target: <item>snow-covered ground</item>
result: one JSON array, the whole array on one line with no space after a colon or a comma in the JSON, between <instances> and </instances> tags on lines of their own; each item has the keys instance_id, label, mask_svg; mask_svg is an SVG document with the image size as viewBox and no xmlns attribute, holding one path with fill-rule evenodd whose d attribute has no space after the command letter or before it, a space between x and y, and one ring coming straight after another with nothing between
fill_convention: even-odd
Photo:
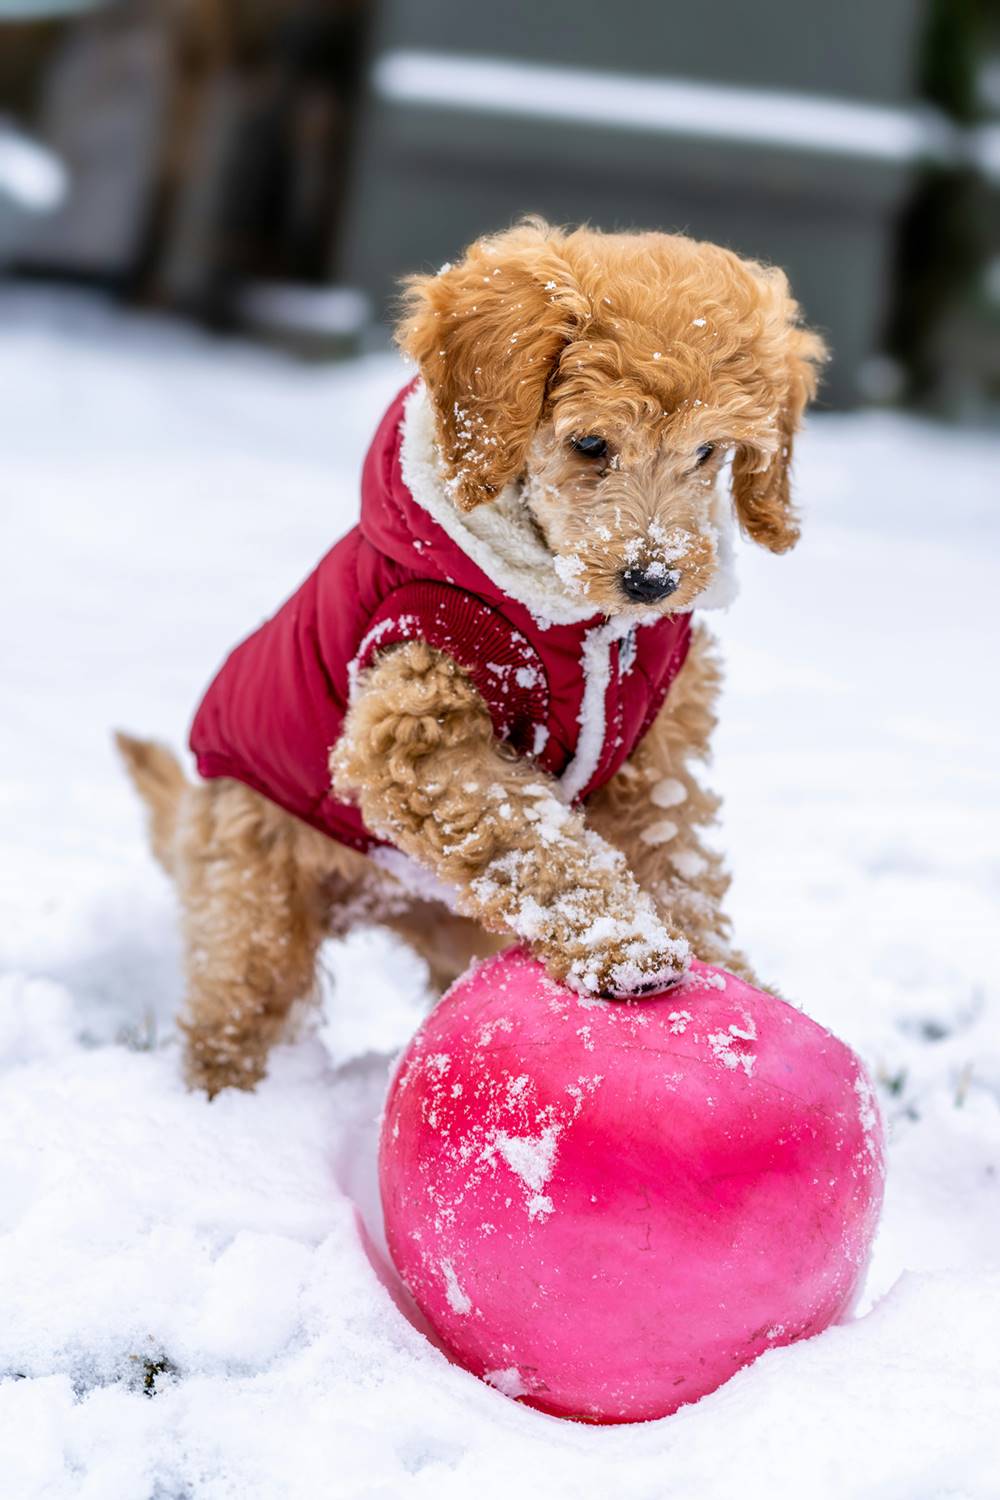
<instances>
[{"instance_id":1,"label":"snow-covered ground","mask_svg":"<svg viewBox=\"0 0 1000 1500\"><path fill-rule=\"evenodd\" d=\"M114 724L181 742L198 692L232 642L290 590L353 516L359 459L401 369L387 356L318 371L80 302L1 298L0 597L0 1471L3 1500L377 1500L621 1496L634 1500L995 1500L1000 1488L1000 990L993 967L1000 930L997 667L1000 440L884 416L816 418L801 446L797 473L808 522L799 552L784 561L741 549L742 597L719 623L730 667L716 762L739 934L767 978L860 1050L877 1076L892 1140L885 1215L858 1321L769 1354L713 1395L662 1422L614 1430L562 1423L523 1408L446 1362L400 1314L365 1255L358 1216L374 1225L375 1125L392 1058L417 1023L424 1000L419 964L380 933L327 950L328 998L322 1023L280 1053L259 1092L204 1101L183 1091L171 1022L180 984L171 891L146 852L139 810L109 750Z\"/></svg>"}]
</instances>

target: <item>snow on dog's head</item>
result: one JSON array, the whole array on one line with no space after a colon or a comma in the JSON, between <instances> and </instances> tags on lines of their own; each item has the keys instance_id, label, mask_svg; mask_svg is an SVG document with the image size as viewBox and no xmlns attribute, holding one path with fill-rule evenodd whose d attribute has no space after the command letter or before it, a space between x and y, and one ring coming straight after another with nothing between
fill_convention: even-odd
<instances>
[{"instance_id":1,"label":"snow on dog's head","mask_svg":"<svg viewBox=\"0 0 1000 1500\"><path fill-rule=\"evenodd\" d=\"M567 233L530 219L503 234L475 242L460 263L408 281L406 314L399 331L401 347L417 361L434 409L436 433L453 501L464 512L515 492L527 523L551 555L554 584L603 614L658 614L687 609L717 592L726 550L716 484L728 457L735 515L747 535L775 552L788 549L799 535L788 486L792 441L825 353L821 339L801 326L784 275L714 245L658 233L607 235L584 228Z\"/></svg>"}]
</instances>

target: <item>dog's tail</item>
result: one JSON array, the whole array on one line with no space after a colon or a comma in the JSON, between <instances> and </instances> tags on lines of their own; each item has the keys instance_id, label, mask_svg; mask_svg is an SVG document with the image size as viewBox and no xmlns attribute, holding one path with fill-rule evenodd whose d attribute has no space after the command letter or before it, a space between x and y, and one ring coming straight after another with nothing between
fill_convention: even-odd
<instances>
[{"instance_id":1,"label":"dog's tail","mask_svg":"<svg viewBox=\"0 0 1000 1500\"><path fill-rule=\"evenodd\" d=\"M142 741L118 730L114 738L129 775L148 811L150 839L153 853L168 874L173 872L175 838L180 800L189 785L179 761L167 747L153 741Z\"/></svg>"}]
</instances>

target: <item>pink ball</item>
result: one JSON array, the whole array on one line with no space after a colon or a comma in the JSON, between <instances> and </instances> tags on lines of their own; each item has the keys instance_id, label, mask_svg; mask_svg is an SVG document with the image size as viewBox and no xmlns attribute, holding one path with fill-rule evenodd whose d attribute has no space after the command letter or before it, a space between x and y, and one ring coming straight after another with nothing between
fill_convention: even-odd
<instances>
[{"instance_id":1,"label":"pink ball","mask_svg":"<svg viewBox=\"0 0 1000 1500\"><path fill-rule=\"evenodd\" d=\"M792 1006L699 962L680 987L634 1004L586 999L554 983L523 950L512 950L477 967L455 984L414 1038L391 1085L381 1140L380 1177L388 1245L400 1276L449 1353L498 1389L553 1414L600 1422L638 1421L668 1414L714 1389L763 1351L817 1333L849 1311L863 1275L880 1208L884 1171L881 1125L873 1090L859 1060L847 1047Z\"/></svg>"}]
</instances>

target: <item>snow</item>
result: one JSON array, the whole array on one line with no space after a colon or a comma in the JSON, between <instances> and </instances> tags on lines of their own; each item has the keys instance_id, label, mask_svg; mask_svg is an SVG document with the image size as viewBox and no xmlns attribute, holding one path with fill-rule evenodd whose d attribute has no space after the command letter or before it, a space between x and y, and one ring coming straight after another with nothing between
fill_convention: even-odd
<instances>
[{"instance_id":1,"label":"snow","mask_svg":"<svg viewBox=\"0 0 1000 1500\"><path fill-rule=\"evenodd\" d=\"M678 832L678 825L668 819L661 819L646 827L640 834L642 841L655 846L668 842L674 838Z\"/></svg>"},{"instance_id":2,"label":"snow","mask_svg":"<svg viewBox=\"0 0 1000 1500\"><path fill-rule=\"evenodd\" d=\"M253 327L326 335L348 335L358 333L371 319L371 309L367 297L352 288L306 286L290 283L256 283L247 288L240 300L240 310Z\"/></svg>"},{"instance_id":3,"label":"snow","mask_svg":"<svg viewBox=\"0 0 1000 1500\"><path fill-rule=\"evenodd\" d=\"M375 421L403 376L387 356L321 371L72 299L0 296L0 376L5 394L0 621L4 713L0 719L0 1149L0 1472L11 1500L397 1500L625 1495L631 1500L729 1500L737 1473L741 1499L994 1500L1000 1452L996 1423L1000 1385L1000 1001L995 975L1000 832L997 790L997 439L888 416L817 417L802 443L797 467L806 523L799 551L783 560L740 545L741 601L714 621L729 665L713 781L727 798L721 836L736 873L732 903L739 938L764 976L861 1051L892 1130L885 1214L857 1321L765 1356L710 1397L663 1422L616 1430L561 1423L515 1405L516 1365L491 1373L492 1389L452 1365L400 1311L381 1251L374 1174L378 1117L390 1069L425 1005L422 967L397 940L369 931L327 948L324 1013L276 1057L259 1091L206 1102L183 1091L172 1019L180 987L172 894L145 849L139 810L109 748L113 724L180 742L199 691L228 648L296 585L353 514L357 469Z\"/></svg>"},{"instance_id":4,"label":"snow","mask_svg":"<svg viewBox=\"0 0 1000 1500\"><path fill-rule=\"evenodd\" d=\"M472 1310L472 1303L469 1297L462 1289L457 1278L453 1263L449 1259L441 1260L440 1267L445 1283L447 1300L453 1311L460 1315L468 1315Z\"/></svg>"},{"instance_id":5,"label":"snow","mask_svg":"<svg viewBox=\"0 0 1000 1500\"><path fill-rule=\"evenodd\" d=\"M514 1367L488 1371L483 1377L485 1381L508 1396L513 1397L529 1394L529 1389L524 1383L518 1370Z\"/></svg>"},{"instance_id":6,"label":"snow","mask_svg":"<svg viewBox=\"0 0 1000 1500\"><path fill-rule=\"evenodd\" d=\"M501 1131L496 1132L494 1145L513 1172L531 1189L536 1193L547 1183L554 1167L557 1152L558 1126L549 1125L536 1137L513 1136Z\"/></svg>"},{"instance_id":7,"label":"snow","mask_svg":"<svg viewBox=\"0 0 1000 1500\"><path fill-rule=\"evenodd\" d=\"M946 156L957 147L944 118L927 110L910 110L826 96L667 77L651 77L476 56L403 49L385 53L374 62L373 83L378 95L393 102L480 113L611 126L668 135L745 141L803 151L898 162L929 156Z\"/></svg>"},{"instance_id":8,"label":"snow","mask_svg":"<svg viewBox=\"0 0 1000 1500\"><path fill-rule=\"evenodd\" d=\"M650 792L650 799L656 807L669 808L678 806L686 800L687 792L683 783L673 778L664 778L653 786Z\"/></svg>"},{"instance_id":9,"label":"snow","mask_svg":"<svg viewBox=\"0 0 1000 1500\"><path fill-rule=\"evenodd\" d=\"M49 150L22 133L0 115L0 196L6 194L27 212L44 213L55 209L64 198L67 185L67 175L60 161Z\"/></svg>"},{"instance_id":10,"label":"snow","mask_svg":"<svg viewBox=\"0 0 1000 1500\"><path fill-rule=\"evenodd\" d=\"M756 1028L751 1016L743 1015L742 1026L730 1022L726 1030L708 1034L708 1043L717 1062L725 1068L734 1070L741 1066L748 1077L752 1074L756 1056L751 1048L738 1046L737 1041L750 1042L756 1040ZM877 1115L869 1102L867 1115L861 1119L870 1151L874 1152L874 1147L867 1134L876 1123Z\"/></svg>"},{"instance_id":11,"label":"snow","mask_svg":"<svg viewBox=\"0 0 1000 1500\"><path fill-rule=\"evenodd\" d=\"M973 147L973 154L977 164L982 172L995 183L1000 181L1000 125L984 125L971 132Z\"/></svg>"}]
</instances>

